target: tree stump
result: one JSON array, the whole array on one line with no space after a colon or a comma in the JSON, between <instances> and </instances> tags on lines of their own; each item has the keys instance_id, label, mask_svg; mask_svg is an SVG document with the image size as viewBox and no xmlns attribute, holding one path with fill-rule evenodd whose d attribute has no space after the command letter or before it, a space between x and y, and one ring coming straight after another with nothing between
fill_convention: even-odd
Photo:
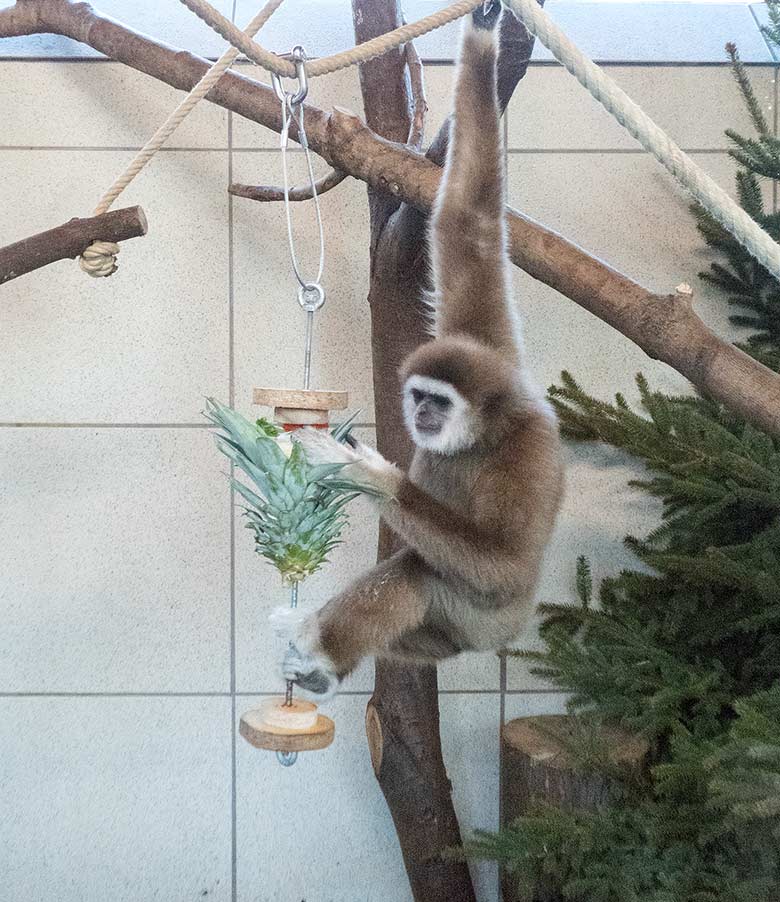
<instances>
[{"instance_id":1,"label":"tree stump","mask_svg":"<svg viewBox=\"0 0 780 902\"><path fill-rule=\"evenodd\" d=\"M505 724L501 733L502 757L501 797L502 801L501 827L505 827L531 810L533 806L542 803L563 809L594 810L607 799L611 783L604 776L577 770L566 748L578 742L577 717L562 715L549 715L515 719ZM616 728L603 728L600 734L612 763L630 769L641 770L648 751L648 745L644 740ZM505 902L529 902L518 895L512 875L504 873L502 877L502 895ZM534 902L561 902L550 888L539 886L534 895Z\"/></svg>"}]
</instances>

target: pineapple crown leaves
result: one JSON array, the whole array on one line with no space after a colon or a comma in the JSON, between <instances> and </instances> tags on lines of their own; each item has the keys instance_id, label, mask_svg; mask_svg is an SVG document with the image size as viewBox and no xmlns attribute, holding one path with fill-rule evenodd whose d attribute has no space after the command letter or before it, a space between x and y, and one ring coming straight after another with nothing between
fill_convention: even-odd
<instances>
[{"instance_id":1,"label":"pineapple crown leaves","mask_svg":"<svg viewBox=\"0 0 780 902\"><path fill-rule=\"evenodd\" d=\"M256 549L278 569L286 583L298 581L315 572L327 561L327 555L340 541L339 537L346 523L345 506L366 488L342 475L343 463L313 465L308 462L301 446L293 441L288 457L277 440L283 432L265 419L252 423L237 412L209 397L204 415L219 430L216 435L218 449L251 480L252 486L233 478L231 485L246 504L247 527L255 534ZM333 430L333 436L342 441L348 434L354 417Z\"/></svg>"}]
</instances>

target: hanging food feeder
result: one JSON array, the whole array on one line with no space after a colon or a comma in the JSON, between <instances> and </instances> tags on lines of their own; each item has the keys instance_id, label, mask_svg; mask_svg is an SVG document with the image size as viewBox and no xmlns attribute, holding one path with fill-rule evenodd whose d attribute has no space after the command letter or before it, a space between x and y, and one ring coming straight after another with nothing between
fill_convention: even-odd
<instances>
[{"instance_id":1,"label":"hanging food feeder","mask_svg":"<svg viewBox=\"0 0 780 902\"><path fill-rule=\"evenodd\" d=\"M324 749L332 743L335 735L335 724L331 719L318 713L317 704L292 697L292 685L288 683L286 696L268 698L258 707L244 713L240 720L239 732L253 747L277 752L280 762L286 765L293 764L298 752ZM272 407L275 424L289 433L303 427L328 428L330 410L344 410L348 405L348 393L344 391L293 390L269 388L254 389L253 400L255 404ZM298 584L292 586L291 605L296 608Z\"/></svg>"}]
</instances>

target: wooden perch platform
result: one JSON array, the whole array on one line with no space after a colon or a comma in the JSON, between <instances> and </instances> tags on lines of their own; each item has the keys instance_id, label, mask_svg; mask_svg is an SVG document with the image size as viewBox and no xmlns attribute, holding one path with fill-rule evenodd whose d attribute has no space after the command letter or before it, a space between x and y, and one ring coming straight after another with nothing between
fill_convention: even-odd
<instances>
[{"instance_id":1,"label":"wooden perch platform","mask_svg":"<svg viewBox=\"0 0 780 902\"><path fill-rule=\"evenodd\" d=\"M333 741L335 733L335 724L331 719L323 715L317 715L314 724L305 728L288 729L268 722L268 711L262 707L248 711L241 716L239 729L241 736L256 748L280 752L298 752L319 750L328 747ZM298 708L303 703L297 701Z\"/></svg>"},{"instance_id":2,"label":"wooden perch platform","mask_svg":"<svg viewBox=\"0 0 780 902\"><path fill-rule=\"evenodd\" d=\"M141 206L133 206L87 218L75 218L60 226L37 234L0 249L0 285L39 268L61 259L78 257L94 241L118 242L145 235L149 226Z\"/></svg>"},{"instance_id":3,"label":"wooden perch platform","mask_svg":"<svg viewBox=\"0 0 780 902\"><path fill-rule=\"evenodd\" d=\"M602 775L579 770L568 750L579 746L583 739L582 727L576 717L563 715L521 717L505 724L500 734L503 760L501 791L502 801L502 827L509 825L541 804L567 810L594 810L608 799L610 781ZM641 771L648 752L648 744L642 739L618 728L604 727L598 733L598 744L606 750L610 764L628 771ZM512 878L504 874L502 880L503 902L522 902ZM559 897L544 887L537 887L533 897L536 902L559 902Z\"/></svg>"}]
</instances>

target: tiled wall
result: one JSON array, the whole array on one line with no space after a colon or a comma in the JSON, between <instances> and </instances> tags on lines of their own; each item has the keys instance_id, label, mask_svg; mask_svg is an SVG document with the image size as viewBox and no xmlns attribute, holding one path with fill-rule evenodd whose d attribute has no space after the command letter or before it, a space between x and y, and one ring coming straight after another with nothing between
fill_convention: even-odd
<instances>
[{"instance_id":1,"label":"tiled wall","mask_svg":"<svg viewBox=\"0 0 780 902\"><path fill-rule=\"evenodd\" d=\"M145 206L150 235L123 245L120 271L110 280L92 281L66 260L3 286L0 317L0 902L177 902L206 899L221 902L405 902L409 897L392 824L371 771L362 726L373 670L365 664L330 707L338 725L335 745L286 769L236 738L236 718L260 695L278 691L278 649L265 627L266 612L285 597L232 511L224 465L200 417L204 395L216 395L249 414L253 386L299 384L302 359L302 316L295 302L280 207L227 198L228 181L280 181L275 135L204 104L122 199ZM661 170L557 66L533 65L507 113L509 201L652 288L667 292L684 280L696 286L696 308L718 332L729 335L724 304L696 279L707 262L683 197ZM176 92L116 64L75 59L73 45L49 38L12 47L65 60L0 60L0 245L85 213L176 101ZM464 830L497 826L499 718L562 709L563 699L530 676L521 662L482 654L441 666L443 744ZM349 180L323 198L329 299L316 336L315 384L349 389L370 438L372 417L366 263L367 217L364 186ZM571 448L568 493L538 597L571 599L575 556L587 553L598 578L629 562L619 539L655 524L658 511L625 484L633 471L623 457L600 448ZM572 303L517 271L514 280L532 369L548 385L565 366L596 393L633 392L632 377L640 367L659 388L685 390L685 381ZM733 184L723 129L751 130L729 72L721 66L615 65L609 71L727 189ZM317 604L372 562L377 527L367 508L356 504L346 542L302 593L307 604ZM214 54L220 46L177 5L116 3L108 11L174 43ZM353 71L316 81L311 98L321 106L361 107ZM431 132L446 113L452 67L438 64L426 72ZM769 53L757 43L751 73L762 104L772 118L776 88ZM295 211L302 258L310 267L317 251L311 208L298 206ZM475 869L480 902L497 902L497 874L486 865ZM239 2L238 22L257 4Z\"/></svg>"}]
</instances>

